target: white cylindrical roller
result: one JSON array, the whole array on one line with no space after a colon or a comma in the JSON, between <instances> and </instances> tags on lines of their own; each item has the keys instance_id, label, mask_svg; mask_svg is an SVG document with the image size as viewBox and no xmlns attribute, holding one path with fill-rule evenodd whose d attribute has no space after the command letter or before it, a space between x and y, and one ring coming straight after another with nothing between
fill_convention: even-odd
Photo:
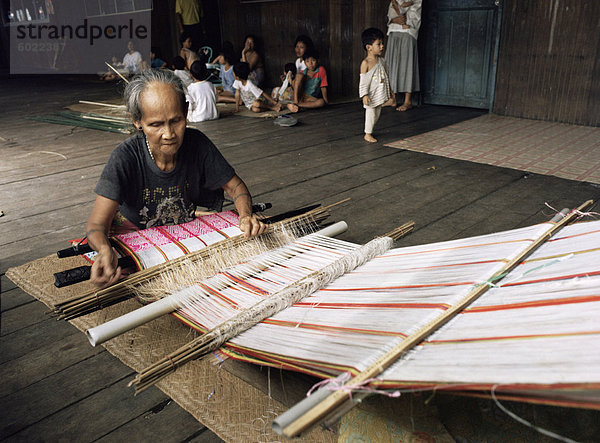
<instances>
[{"instance_id":1,"label":"white cylindrical roller","mask_svg":"<svg viewBox=\"0 0 600 443\"><path fill-rule=\"evenodd\" d=\"M87 330L86 334L92 346L96 346L132 329L166 314L173 312L176 308L173 302L168 296L157 301L147 305L95 327Z\"/></svg>"},{"instance_id":2,"label":"white cylindrical roller","mask_svg":"<svg viewBox=\"0 0 600 443\"><path fill-rule=\"evenodd\" d=\"M318 231L317 230L317 234L318 234L330 237L334 237L343 233L348 229L348 224L344 221L340 221Z\"/></svg>"}]
</instances>

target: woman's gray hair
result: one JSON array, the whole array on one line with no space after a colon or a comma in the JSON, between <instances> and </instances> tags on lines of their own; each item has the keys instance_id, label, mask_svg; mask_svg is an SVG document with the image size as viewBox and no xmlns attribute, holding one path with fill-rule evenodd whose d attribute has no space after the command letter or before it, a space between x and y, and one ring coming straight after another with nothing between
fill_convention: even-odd
<instances>
[{"instance_id":1,"label":"woman's gray hair","mask_svg":"<svg viewBox=\"0 0 600 443\"><path fill-rule=\"evenodd\" d=\"M179 95L182 111L185 111L186 98L185 97L185 88L180 78L176 76L173 72L167 69L147 69L134 76L127 85L124 91L124 99L126 108L131 117L132 121L137 122L141 120L142 116L142 112L140 106L140 97L150 83L157 82L167 84L173 87L174 91Z\"/></svg>"}]
</instances>

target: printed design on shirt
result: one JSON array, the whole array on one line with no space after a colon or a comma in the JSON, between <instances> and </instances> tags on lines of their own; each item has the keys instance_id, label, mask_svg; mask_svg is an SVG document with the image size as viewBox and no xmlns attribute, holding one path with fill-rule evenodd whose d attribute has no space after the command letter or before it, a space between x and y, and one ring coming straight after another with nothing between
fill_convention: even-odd
<instances>
[{"instance_id":1,"label":"printed design on shirt","mask_svg":"<svg viewBox=\"0 0 600 443\"><path fill-rule=\"evenodd\" d=\"M143 189L143 201L144 205L139 212L140 218L140 224L144 225L148 228L156 226L179 224L191 221L194 217L195 205L183 198L183 194L179 185L173 185L166 188ZM184 185L185 189L189 189L189 183L186 181Z\"/></svg>"},{"instance_id":2,"label":"printed design on shirt","mask_svg":"<svg viewBox=\"0 0 600 443\"><path fill-rule=\"evenodd\" d=\"M178 224L185 223L193 220L194 210L194 204L186 205L182 197L170 197L162 200L156 207L156 211L153 218L150 219L145 222L147 228L159 226ZM140 212L142 222L145 217L147 217L147 209L145 206Z\"/></svg>"}]
</instances>

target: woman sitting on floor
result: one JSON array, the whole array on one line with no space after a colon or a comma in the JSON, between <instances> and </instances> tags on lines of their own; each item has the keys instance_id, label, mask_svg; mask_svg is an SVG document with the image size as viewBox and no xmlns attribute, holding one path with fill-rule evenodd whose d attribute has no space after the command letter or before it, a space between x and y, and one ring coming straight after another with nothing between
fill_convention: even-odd
<instances>
[{"instance_id":1,"label":"woman sitting on floor","mask_svg":"<svg viewBox=\"0 0 600 443\"><path fill-rule=\"evenodd\" d=\"M248 35L244 40L244 48L242 51L240 61L248 63L250 70L249 78L256 86L261 87L264 80L264 68L263 61L258 51L257 38L253 35Z\"/></svg>"},{"instance_id":2,"label":"woman sitting on floor","mask_svg":"<svg viewBox=\"0 0 600 443\"><path fill-rule=\"evenodd\" d=\"M109 234L147 228L154 226L192 221L197 206L220 210L223 202L223 190L231 197L239 214L239 226L248 238L265 232L266 226L253 215L251 210L252 200L247 187L211 141L200 131L186 127L187 104L182 83L171 71L151 69L144 71L132 79L126 87L124 94L125 104L138 133L121 143L112 153L95 188L97 197L86 227L88 241L91 247L98 252L91 271L91 282L104 286L115 283L121 277L121 270L117 265L117 257L108 240Z\"/></svg>"}]
</instances>

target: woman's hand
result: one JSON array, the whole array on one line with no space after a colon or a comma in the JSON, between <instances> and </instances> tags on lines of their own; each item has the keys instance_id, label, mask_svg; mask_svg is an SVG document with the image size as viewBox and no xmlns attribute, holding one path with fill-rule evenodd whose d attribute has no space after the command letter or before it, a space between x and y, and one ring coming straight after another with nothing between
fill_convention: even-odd
<instances>
[{"instance_id":1,"label":"woman's hand","mask_svg":"<svg viewBox=\"0 0 600 443\"><path fill-rule=\"evenodd\" d=\"M104 246L99 251L91 268L90 281L97 286L102 287L107 287L117 282L121 276L121 268L117 265L118 261L117 257L111 246Z\"/></svg>"},{"instance_id":2,"label":"woman's hand","mask_svg":"<svg viewBox=\"0 0 600 443\"><path fill-rule=\"evenodd\" d=\"M252 199L247 187L243 181L235 174L226 184L222 186L223 190L231 197L239 215L238 225L245 235L246 238L251 238L266 232L268 226L259 220L252 212Z\"/></svg>"},{"instance_id":3,"label":"woman's hand","mask_svg":"<svg viewBox=\"0 0 600 443\"><path fill-rule=\"evenodd\" d=\"M251 238L262 234L268 230L268 225L262 222L253 214L251 215L246 215L239 218L239 228L243 231L246 238Z\"/></svg>"},{"instance_id":4,"label":"woman's hand","mask_svg":"<svg viewBox=\"0 0 600 443\"><path fill-rule=\"evenodd\" d=\"M98 252L96 259L91 269L90 280L97 286L106 286L114 284L121 277L121 270L117 265L117 257L109 241L107 234L119 206L118 202L99 195L98 195L95 202L89 219L86 225L86 235L89 245Z\"/></svg>"}]
</instances>

